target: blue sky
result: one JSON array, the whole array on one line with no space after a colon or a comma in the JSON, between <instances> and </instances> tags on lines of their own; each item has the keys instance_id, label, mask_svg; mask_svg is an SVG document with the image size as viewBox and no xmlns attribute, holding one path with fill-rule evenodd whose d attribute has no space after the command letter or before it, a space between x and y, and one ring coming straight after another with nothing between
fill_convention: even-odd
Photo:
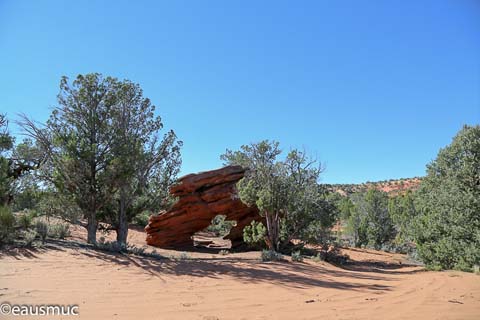
<instances>
[{"instance_id":1,"label":"blue sky","mask_svg":"<svg viewBox=\"0 0 480 320\"><path fill-rule=\"evenodd\" d=\"M219 156L226 148L237 149L242 144L267 139L279 140L285 150L294 147L304 148L327 166L321 180L330 183L352 183L424 175L426 163L434 159L440 147L447 145L462 125L480 123L480 2L473 0L431 1L128 1L0 1L0 111L14 121L16 113L22 112L40 121L45 121L56 102L60 77L66 75L72 78L80 73L97 72L138 82L154 103L167 128L173 128L184 142L182 174L221 167ZM10 129L18 135L18 130L13 124Z\"/></svg>"}]
</instances>

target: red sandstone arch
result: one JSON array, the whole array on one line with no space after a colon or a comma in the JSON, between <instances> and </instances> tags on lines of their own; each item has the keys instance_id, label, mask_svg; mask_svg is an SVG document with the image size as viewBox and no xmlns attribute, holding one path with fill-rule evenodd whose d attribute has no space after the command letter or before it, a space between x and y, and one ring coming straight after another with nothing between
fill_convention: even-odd
<instances>
[{"instance_id":1,"label":"red sandstone arch","mask_svg":"<svg viewBox=\"0 0 480 320\"><path fill-rule=\"evenodd\" d=\"M163 248L180 248L192 245L192 237L195 233L204 229L210 225L212 219L218 215L225 215L227 220L237 220L237 225L231 229L230 234L225 238L231 240L233 247L243 243L243 228L253 220L260 220L257 207L249 207L242 203L237 194L236 183L243 178L246 170L239 166L228 166L223 168L194 174L190 174L180 178L178 183L169 190L171 194L179 198L170 210L150 217L149 222L145 229L147 233L147 244Z\"/></svg>"}]
</instances>

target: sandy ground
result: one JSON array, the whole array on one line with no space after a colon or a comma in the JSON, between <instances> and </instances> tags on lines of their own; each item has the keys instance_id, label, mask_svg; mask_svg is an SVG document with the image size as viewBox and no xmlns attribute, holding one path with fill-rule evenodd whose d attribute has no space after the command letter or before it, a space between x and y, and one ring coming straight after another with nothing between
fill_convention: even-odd
<instances>
[{"instance_id":1,"label":"sandy ground","mask_svg":"<svg viewBox=\"0 0 480 320\"><path fill-rule=\"evenodd\" d=\"M281 262L260 263L258 252L237 253L224 256L215 253L189 252L190 260L154 259L143 257L108 253L79 246L72 242L52 241L41 249L0 251L0 301L15 304L79 304L80 316L62 318L99 319L336 319L480 319L480 276L459 272L428 272L417 266L409 265L403 256L367 250L344 250L355 262L343 268L320 262L307 261L303 263ZM129 241L141 246L145 243L142 230L132 230ZM72 240L84 240L83 230L74 230ZM167 257L178 256L180 252L165 250L156 250ZM29 317L10 317L25 319Z\"/></svg>"}]
</instances>

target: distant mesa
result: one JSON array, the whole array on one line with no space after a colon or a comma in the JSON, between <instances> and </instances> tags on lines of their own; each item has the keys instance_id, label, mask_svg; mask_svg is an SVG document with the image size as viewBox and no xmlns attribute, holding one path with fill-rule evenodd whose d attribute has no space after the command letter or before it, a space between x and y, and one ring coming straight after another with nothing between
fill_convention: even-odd
<instances>
[{"instance_id":1,"label":"distant mesa","mask_svg":"<svg viewBox=\"0 0 480 320\"><path fill-rule=\"evenodd\" d=\"M145 229L147 235L146 242L150 245L163 248L182 248L194 245L192 238L195 233L203 230L210 225L212 219L218 215L225 215L227 220L233 220L237 223L225 238L231 240L233 248L243 244L243 228L254 220L261 220L257 207L247 207L239 198L235 184L244 177L246 170L240 166L228 166L219 169L187 175L179 179L178 183L170 188L170 194L179 198L171 209L150 217L149 222Z\"/></svg>"},{"instance_id":2,"label":"distant mesa","mask_svg":"<svg viewBox=\"0 0 480 320\"><path fill-rule=\"evenodd\" d=\"M364 192L370 189L376 189L387 193L392 196L400 194L403 194L409 190L414 191L419 187L423 177L415 177L411 178L393 179L375 182L369 182L358 184L334 184L326 185L329 190L333 192L336 192L344 196L360 192Z\"/></svg>"}]
</instances>

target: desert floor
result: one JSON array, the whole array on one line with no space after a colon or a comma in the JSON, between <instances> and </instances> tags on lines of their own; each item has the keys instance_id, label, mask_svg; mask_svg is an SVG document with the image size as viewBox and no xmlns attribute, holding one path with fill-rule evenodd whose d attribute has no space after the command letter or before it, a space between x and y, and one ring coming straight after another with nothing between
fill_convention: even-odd
<instances>
[{"instance_id":1,"label":"desert floor","mask_svg":"<svg viewBox=\"0 0 480 320\"><path fill-rule=\"evenodd\" d=\"M215 252L188 252L189 260L170 259L181 255L178 251L156 250L167 259L158 259L129 255L115 254L91 249L81 244L86 236L82 229L75 229L68 241L49 241L44 247L35 249L16 249L0 251L0 301L15 304L79 304L80 316L63 318L98 319L480 319L480 276L461 272L428 272L410 263L401 255L365 250L344 249L353 261L342 268L323 262L306 261L302 263L282 262L259 262L259 252L235 253L223 256ZM143 246L145 235L140 229L132 229L128 240L138 246Z\"/></svg>"}]
</instances>

